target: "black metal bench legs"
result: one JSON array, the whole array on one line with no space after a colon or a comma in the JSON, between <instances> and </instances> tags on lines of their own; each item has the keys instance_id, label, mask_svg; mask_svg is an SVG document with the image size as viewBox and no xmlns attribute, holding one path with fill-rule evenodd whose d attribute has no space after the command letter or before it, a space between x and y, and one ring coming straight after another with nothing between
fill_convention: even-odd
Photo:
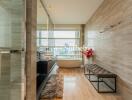
<instances>
[{"instance_id":1,"label":"black metal bench legs","mask_svg":"<svg viewBox=\"0 0 132 100\"><path fill-rule=\"evenodd\" d=\"M116 77L99 77L95 75L91 72L90 71L89 69L88 74L86 73L85 72L85 76L87 76L87 78L96 90L98 93L115 93L116 91ZM114 86L113 87L108 84L108 83L103 80L103 78L108 79L110 79L108 78L114 79L114 83L113 84ZM109 90L105 91L107 90L103 91L102 91L100 86L102 82L106 85ZM91 77L92 75L98 79L95 80L94 81ZM95 82L97 86L95 86L94 82Z\"/></svg>"}]
</instances>

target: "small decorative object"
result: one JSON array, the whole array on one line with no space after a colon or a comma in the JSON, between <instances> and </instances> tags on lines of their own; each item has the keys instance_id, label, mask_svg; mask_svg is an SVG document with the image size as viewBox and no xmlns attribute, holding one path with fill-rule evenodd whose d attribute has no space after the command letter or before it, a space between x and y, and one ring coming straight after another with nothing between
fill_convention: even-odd
<instances>
[{"instance_id":1,"label":"small decorative object","mask_svg":"<svg viewBox=\"0 0 132 100\"><path fill-rule=\"evenodd\" d=\"M93 60L94 52L92 48L88 48L85 50L82 49L81 53L86 57L88 61L87 62L88 64L92 64L93 62Z\"/></svg>"}]
</instances>

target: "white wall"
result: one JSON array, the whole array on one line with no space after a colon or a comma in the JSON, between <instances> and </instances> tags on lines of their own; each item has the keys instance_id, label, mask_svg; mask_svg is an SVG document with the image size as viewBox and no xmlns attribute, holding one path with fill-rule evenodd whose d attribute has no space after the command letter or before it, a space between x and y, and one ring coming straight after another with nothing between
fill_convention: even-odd
<instances>
[{"instance_id":1,"label":"white wall","mask_svg":"<svg viewBox=\"0 0 132 100\"><path fill-rule=\"evenodd\" d=\"M59 67L72 68L76 67L80 67L82 62L79 60L57 60L57 64Z\"/></svg>"}]
</instances>

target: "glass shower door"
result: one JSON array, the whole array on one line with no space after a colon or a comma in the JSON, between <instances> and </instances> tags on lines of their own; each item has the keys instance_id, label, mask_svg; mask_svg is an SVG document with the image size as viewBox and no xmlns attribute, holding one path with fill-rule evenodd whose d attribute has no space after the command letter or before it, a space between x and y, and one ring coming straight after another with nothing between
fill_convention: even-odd
<instances>
[{"instance_id":1,"label":"glass shower door","mask_svg":"<svg viewBox=\"0 0 132 100\"><path fill-rule=\"evenodd\" d=\"M24 96L25 78L25 74L24 69L25 71L25 42L24 44L25 38L25 5L24 0L0 0L0 100L24 100Z\"/></svg>"},{"instance_id":2,"label":"glass shower door","mask_svg":"<svg viewBox=\"0 0 132 100\"><path fill-rule=\"evenodd\" d=\"M5 49L1 49L0 47L0 99L5 100L23 100L24 98L24 92L25 94L24 90L25 82L24 84L25 80L24 69L25 52L22 50L17 50Z\"/></svg>"},{"instance_id":3,"label":"glass shower door","mask_svg":"<svg viewBox=\"0 0 132 100\"><path fill-rule=\"evenodd\" d=\"M8 53L0 52L0 98L4 100L10 100L10 54Z\"/></svg>"}]
</instances>

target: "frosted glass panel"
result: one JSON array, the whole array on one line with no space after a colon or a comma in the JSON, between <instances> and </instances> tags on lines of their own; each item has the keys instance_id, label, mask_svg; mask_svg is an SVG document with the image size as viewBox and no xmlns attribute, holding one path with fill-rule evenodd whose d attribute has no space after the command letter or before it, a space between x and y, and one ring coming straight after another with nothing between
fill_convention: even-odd
<instances>
[{"instance_id":1,"label":"frosted glass panel","mask_svg":"<svg viewBox=\"0 0 132 100\"><path fill-rule=\"evenodd\" d=\"M10 86L10 55L8 54L0 54L0 61L1 59L0 64L0 98L3 100L9 100L10 98L10 89L11 91Z\"/></svg>"},{"instance_id":2,"label":"frosted glass panel","mask_svg":"<svg viewBox=\"0 0 132 100\"><path fill-rule=\"evenodd\" d=\"M24 32L25 34L24 25L25 24L24 17L24 0L0 0L0 100L24 100L24 64L24 57L25 53L23 52L21 52L21 50L24 46ZM16 53L13 53L9 52L13 49L14 50L19 50L20 48L20 52Z\"/></svg>"},{"instance_id":3,"label":"frosted glass panel","mask_svg":"<svg viewBox=\"0 0 132 100\"><path fill-rule=\"evenodd\" d=\"M17 48L21 48L23 46L22 43L22 31L23 33L24 35L23 29L24 31L24 18L23 14L24 10L24 5L23 0L0 0L0 47L6 47Z\"/></svg>"},{"instance_id":4,"label":"frosted glass panel","mask_svg":"<svg viewBox=\"0 0 132 100\"><path fill-rule=\"evenodd\" d=\"M10 14L7 10L0 6L0 47L10 47L11 45L11 37L10 39L11 35L11 19L9 18Z\"/></svg>"},{"instance_id":5,"label":"frosted glass panel","mask_svg":"<svg viewBox=\"0 0 132 100\"><path fill-rule=\"evenodd\" d=\"M22 100L22 88L24 85L22 77L22 72L24 72L20 69L22 69L21 65L22 67L21 63L22 61L21 56L23 55L18 53L18 54L13 53L15 54L7 53L0 53L0 99L5 100Z\"/></svg>"}]
</instances>

